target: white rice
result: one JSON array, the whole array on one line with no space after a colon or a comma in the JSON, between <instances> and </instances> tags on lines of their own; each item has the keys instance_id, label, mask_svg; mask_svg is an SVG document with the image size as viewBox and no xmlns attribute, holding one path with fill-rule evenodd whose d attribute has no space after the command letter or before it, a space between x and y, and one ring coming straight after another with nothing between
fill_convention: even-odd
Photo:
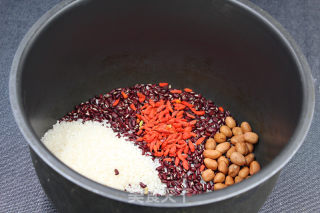
<instances>
[{"instance_id":1,"label":"white rice","mask_svg":"<svg viewBox=\"0 0 320 213\"><path fill-rule=\"evenodd\" d=\"M161 165L157 162L152 160L150 156L142 155L142 151L131 142L127 141L123 138L118 138L111 128L98 122L87 121L83 124L80 119L79 121L56 123L51 130L47 131L41 140L52 153L59 159L74 170L87 177L97 182L121 190L126 190L130 192L145 193L147 189L150 193L164 195L165 193L166 185L161 182L156 167ZM142 189L140 186L140 182L146 184L148 188ZM119 175L115 175L115 169L119 170Z\"/></svg>"}]
</instances>

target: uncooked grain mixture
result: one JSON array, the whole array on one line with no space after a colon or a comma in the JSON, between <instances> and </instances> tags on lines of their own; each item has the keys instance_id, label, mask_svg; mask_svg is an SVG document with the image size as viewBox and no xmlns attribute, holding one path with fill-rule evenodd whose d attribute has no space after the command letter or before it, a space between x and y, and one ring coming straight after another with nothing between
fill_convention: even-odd
<instances>
[{"instance_id":1,"label":"uncooked grain mixture","mask_svg":"<svg viewBox=\"0 0 320 213\"><path fill-rule=\"evenodd\" d=\"M254 133L248 122L237 123L229 112L188 88L182 90L174 89L167 83L157 84L138 84L133 87L115 89L106 94L102 94L76 106L74 110L62 118L43 136L42 140L49 150L68 166L83 175L102 184L118 189L134 193L151 193L155 195L163 195L168 194L179 195L183 194L192 195L221 189L246 179L258 172L261 168L253 153L254 146L258 141L258 135Z\"/></svg>"}]
</instances>

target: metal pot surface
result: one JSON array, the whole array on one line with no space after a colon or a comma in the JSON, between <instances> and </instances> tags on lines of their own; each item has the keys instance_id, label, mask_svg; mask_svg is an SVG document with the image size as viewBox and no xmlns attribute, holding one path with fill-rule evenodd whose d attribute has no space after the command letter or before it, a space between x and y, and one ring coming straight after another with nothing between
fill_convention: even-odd
<instances>
[{"instance_id":1,"label":"metal pot surface","mask_svg":"<svg viewBox=\"0 0 320 213\"><path fill-rule=\"evenodd\" d=\"M47 195L61 212L240 212L257 212L273 188L279 172L287 163L302 144L311 123L315 103L312 77L307 62L295 43L284 29L266 13L248 1L220 0L70 0L64 1L48 12L31 28L21 43L13 61L10 80L10 96L13 112L19 127L31 148L32 159L41 183ZM191 87L216 103L230 110L237 119L249 121L260 136L260 141L255 150L255 154L263 169L251 178L222 190L189 197L176 197L158 202L132 202L128 193L101 185L82 176L62 163L47 150L40 140L43 134L62 116L73 109L73 106L97 94L108 92L113 88L130 86L139 83L154 83L163 81L171 83L176 88Z\"/></svg>"}]
</instances>

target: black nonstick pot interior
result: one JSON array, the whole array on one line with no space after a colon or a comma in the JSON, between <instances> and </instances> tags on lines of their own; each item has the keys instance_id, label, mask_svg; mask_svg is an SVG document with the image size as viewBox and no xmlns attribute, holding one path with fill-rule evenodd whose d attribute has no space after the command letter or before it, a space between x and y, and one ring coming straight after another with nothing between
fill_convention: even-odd
<instances>
[{"instance_id":1,"label":"black nonstick pot interior","mask_svg":"<svg viewBox=\"0 0 320 213\"><path fill-rule=\"evenodd\" d=\"M247 5L240 2L221 0L165 0L158 1L142 0L97 0L93 1L86 0L69 3L62 9L58 8L54 15L48 14L34 29L25 40L19 56L14 65L11 83L11 98L18 122L28 140L32 141L31 146L45 161L63 176L74 182L76 176L65 167L60 170L62 164L47 152L39 140L45 132L60 118L80 103L95 95L107 92L114 88L131 86L137 83L146 83L169 82L176 88L192 88L217 104L231 111L233 116L240 121L245 120L251 123L254 130L260 135L260 141L255 150L256 159L262 164L262 171L254 177L224 191L210 193L201 198L188 198L191 206L192 201L219 199L215 194L226 196L226 192L236 194L237 190L242 192L274 175L291 157L301 144L311 121L313 109L313 90L309 72L305 68L301 57L286 36L267 19ZM119 193L109 188L97 186L97 193L120 200L126 200L125 192ZM84 177L79 184L85 187Z\"/></svg>"}]
</instances>

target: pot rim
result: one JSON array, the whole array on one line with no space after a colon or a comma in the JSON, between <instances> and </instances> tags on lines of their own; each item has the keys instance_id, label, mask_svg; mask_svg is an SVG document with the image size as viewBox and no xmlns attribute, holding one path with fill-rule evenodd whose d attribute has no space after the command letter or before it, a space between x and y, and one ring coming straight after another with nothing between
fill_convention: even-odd
<instances>
[{"instance_id":1,"label":"pot rim","mask_svg":"<svg viewBox=\"0 0 320 213\"><path fill-rule=\"evenodd\" d=\"M258 173L249 179L240 183L219 191L212 192L184 198L186 202L182 202L181 196L175 198L176 202L154 203L142 202L144 203L133 203L138 205L154 207L185 207L201 205L212 203L228 199L242 194L258 186L266 181L280 171L289 161L301 146L306 136L311 124L314 111L315 101L314 86L311 71L307 61L305 57L295 42L284 28L273 18L266 12L254 4L246 0L228 0L228 2L237 6L248 12L260 20L276 34L290 52L297 66L301 80L303 93L302 113L300 115L298 124L294 133L286 146L276 158ZM51 21L65 11L82 2L81 0L64 0L43 15L30 29L24 37L17 50L12 63L9 82L9 93L12 110L17 124L25 139L37 155L47 164L59 174L75 184L87 190L105 197L119 201L129 203L129 193L117 190L107 186L102 185L83 176L68 167L54 156L42 143L33 131L25 117L19 93L23 62L28 48L38 33Z\"/></svg>"}]
</instances>

